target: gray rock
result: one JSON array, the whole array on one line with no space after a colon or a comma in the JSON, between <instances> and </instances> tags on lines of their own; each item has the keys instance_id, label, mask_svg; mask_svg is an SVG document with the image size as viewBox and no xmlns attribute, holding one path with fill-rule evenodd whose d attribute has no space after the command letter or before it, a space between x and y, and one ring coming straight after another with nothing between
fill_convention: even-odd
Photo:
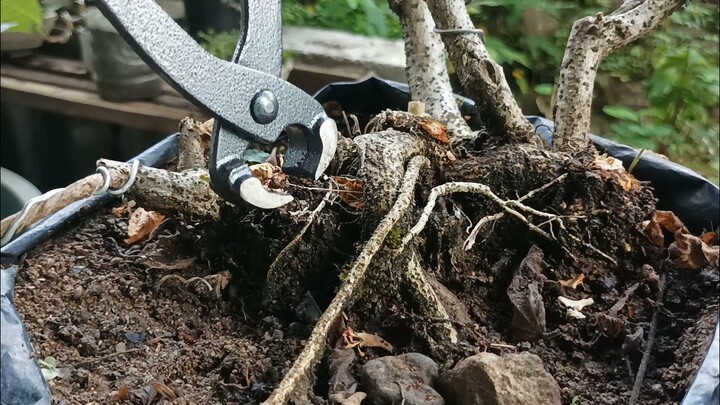
<instances>
[{"instance_id":1,"label":"gray rock","mask_svg":"<svg viewBox=\"0 0 720 405\"><path fill-rule=\"evenodd\" d=\"M553 377L546 371L540 358L536 355L528 353L509 354L500 356L490 353L482 353L467 358L458 363L455 368L444 373L440 378L439 387L449 404L474 405L522 405L526 404L549 405L561 405L560 387Z\"/></svg>"},{"instance_id":2,"label":"gray rock","mask_svg":"<svg viewBox=\"0 0 720 405\"><path fill-rule=\"evenodd\" d=\"M367 392L368 396L364 403L379 405L401 404L403 396L405 405L444 405L444 400L432 387L438 377L438 366L431 358L418 353L409 353L397 356L388 356L375 359L368 362L363 366L361 374L362 391ZM402 385L402 395L400 387Z\"/></svg>"}]
</instances>

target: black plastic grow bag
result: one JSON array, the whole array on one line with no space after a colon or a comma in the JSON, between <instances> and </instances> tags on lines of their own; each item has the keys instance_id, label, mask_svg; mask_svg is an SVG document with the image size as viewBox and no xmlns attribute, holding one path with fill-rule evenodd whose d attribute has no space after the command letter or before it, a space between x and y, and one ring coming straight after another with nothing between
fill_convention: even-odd
<instances>
[{"instance_id":1,"label":"black plastic grow bag","mask_svg":"<svg viewBox=\"0 0 720 405\"><path fill-rule=\"evenodd\" d=\"M639 179L650 181L659 200L658 207L674 211L694 231L709 229L720 222L719 188L687 168L651 155L643 155L633 172ZM29 340L16 312L12 300L12 289L15 267L2 271L2 318L3 326L9 321L16 332L6 337L3 327L2 345L2 388L12 385L17 392L22 392L27 400L13 397L3 389L1 404L38 404L49 403L49 391L36 362L29 356L32 351ZM320 102L339 101L345 111L360 114L373 114L385 109L405 109L410 98L406 84L371 78L361 82L335 83L320 90L314 97ZM19 257L46 238L61 231L70 223L78 221L91 210L110 202L113 197L105 195L78 202L53 215L2 248L0 254L3 264L17 263ZM720 334L717 325L712 343L695 379L683 401L683 405L698 404L717 404L719 385L718 368L719 354L718 339ZM177 155L178 142L176 133L137 156L143 165L159 166ZM628 166L638 153L636 149L593 135L593 141L597 148L621 160ZM528 117L538 133L548 142L552 142L554 123L539 117ZM471 117L471 126L478 126L481 122L471 100L463 98L464 104L460 107L463 114ZM21 357L6 357L7 350L15 350ZM32 359L29 361L19 361L14 358ZM31 398L39 398L35 403Z\"/></svg>"}]
</instances>

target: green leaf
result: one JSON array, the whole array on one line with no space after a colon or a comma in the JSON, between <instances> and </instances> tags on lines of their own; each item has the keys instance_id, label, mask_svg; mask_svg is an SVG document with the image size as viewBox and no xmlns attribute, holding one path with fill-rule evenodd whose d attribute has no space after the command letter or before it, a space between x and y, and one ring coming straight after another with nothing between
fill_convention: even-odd
<instances>
[{"instance_id":1,"label":"green leaf","mask_svg":"<svg viewBox=\"0 0 720 405\"><path fill-rule=\"evenodd\" d=\"M255 149L247 149L244 155L245 161L249 163L263 163L269 158L270 154L261 150Z\"/></svg>"},{"instance_id":2,"label":"green leaf","mask_svg":"<svg viewBox=\"0 0 720 405\"><path fill-rule=\"evenodd\" d=\"M541 84L534 87L534 91L539 95L548 96L552 95L553 90L554 86L551 84Z\"/></svg>"},{"instance_id":3,"label":"green leaf","mask_svg":"<svg viewBox=\"0 0 720 405\"><path fill-rule=\"evenodd\" d=\"M621 120L628 121L636 123L640 123L640 115L635 111L625 107L619 106L604 106L603 109L604 113L610 116Z\"/></svg>"},{"instance_id":4,"label":"green leaf","mask_svg":"<svg viewBox=\"0 0 720 405\"><path fill-rule=\"evenodd\" d=\"M384 15L383 15L381 10L375 2L374 0L362 0L361 4L364 12L367 18L368 23L374 28L374 34L383 37L387 36L388 30Z\"/></svg>"},{"instance_id":5,"label":"green leaf","mask_svg":"<svg viewBox=\"0 0 720 405\"><path fill-rule=\"evenodd\" d=\"M23 0L2 0L0 3L0 10L1 20L3 23L10 22L16 24L7 30L9 32L21 32L34 34L44 36L43 17L43 12L39 1Z\"/></svg>"}]
</instances>

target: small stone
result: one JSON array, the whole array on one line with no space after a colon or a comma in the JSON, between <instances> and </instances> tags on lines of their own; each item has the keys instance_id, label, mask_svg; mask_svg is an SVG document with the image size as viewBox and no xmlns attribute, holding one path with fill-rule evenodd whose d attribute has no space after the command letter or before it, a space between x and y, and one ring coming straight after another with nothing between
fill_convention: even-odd
<instances>
[{"instance_id":1,"label":"small stone","mask_svg":"<svg viewBox=\"0 0 720 405\"><path fill-rule=\"evenodd\" d=\"M78 286L74 289L73 294L73 299L77 301L81 299L83 295L84 291L82 286Z\"/></svg>"},{"instance_id":2,"label":"small stone","mask_svg":"<svg viewBox=\"0 0 720 405\"><path fill-rule=\"evenodd\" d=\"M276 328L273 332L272 337L273 340L282 340L284 336L283 332L281 330L277 329Z\"/></svg>"},{"instance_id":3,"label":"small stone","mask_svg":"<svg viewBox=\"0 0 720 405\"><path fill-rule=\"evenodd\" d=\"M459 362L455 368L444 373L440 378L439 388L450 404L472 404L476 405L495 404L511 405L534 404L561 405L560 387L553 377L546 371L540 358L536 355L524 352L499 356L492 353L483 353L469 357Z\"/></svg>"},{"instance_id":4,"label":"small stone","mask_svg":"<svg viewBox=\"0 0 720 405\"><path fill-rule=\"evenodd\" d=\"M402 355L382 357L369 361L363 366L361 374L362 391L369 395L363 403L379 405L387 405L403 403L403 398L405 405L444 405L444 400L432 387L438 376L438 366L431 358L418 353L410 353ZM402 386L402 395L399 387Z\"/></svg>"}]
</instances>

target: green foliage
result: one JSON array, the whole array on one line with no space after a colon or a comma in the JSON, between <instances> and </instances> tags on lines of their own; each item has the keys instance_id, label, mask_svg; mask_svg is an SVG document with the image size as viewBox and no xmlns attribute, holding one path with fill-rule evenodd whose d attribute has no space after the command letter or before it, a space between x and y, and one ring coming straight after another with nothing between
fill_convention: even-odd
<instances>
[{"instance_id":1,"label":"green foliage","mask_svg":"<svg viewBox=\"0 0 720 405\"><path fill-rule=\"evenodd\" d=\"M364 35L393 38L402 38L402 30L399 20L391 11L386 0L322 0L308 1L282 0L283 20L286 25L307 26L342 30Z\"/></svg>"},{"instance_id":2,"label":"green foliage","mask_svg":"<svg viewBox=\"0 0 720 405\"><path fill-rule=\"evenodd\" d=\"M720 99L720 77L716 59L711 60L698 49L688 47L676 47L672 43L657 46L651 54L651 75L646 81L646 94L651 107L637 111L617 106L605 106L602 111L619 121L611 125L611 137L640 148L650 149L666 155L695 169L717 183L718 179L718 138L720 131L717 117L711 118L710 111L717 108Z\"/></svg>"},{"instance_id":3,"label":"green foliage","mask_svg":"<svg viewBox=\"0 0 720 405\"><path fill-rule=\"evenodd\" d=\"M211 30L199 34L203 48L212 55L224 60L230 60L233 56L236 44L239 37L239 31L215 32Z\"/></svg>"}]
</instances>

